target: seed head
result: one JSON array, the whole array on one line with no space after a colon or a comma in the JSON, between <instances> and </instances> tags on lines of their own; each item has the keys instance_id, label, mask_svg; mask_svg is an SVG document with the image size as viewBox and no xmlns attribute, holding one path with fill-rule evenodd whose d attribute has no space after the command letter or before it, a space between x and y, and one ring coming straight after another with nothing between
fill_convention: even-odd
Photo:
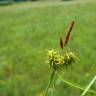
<instances>
[{"instance_id":1,"label":"seed head","mask_svg":"<svg viewBox=\"0 0 96 96\"><path fill-rule=\"evenodd\" d=\"M54 68L60 68L62 66L68 67L69 66L76 61L77 57L76 56L73 52L66 52L62 55L58 52L53 50L49 50L51 51L48 51L48 57L49 59L48 60L50 64L51 67Z\"/></svg>"}]
</instances>

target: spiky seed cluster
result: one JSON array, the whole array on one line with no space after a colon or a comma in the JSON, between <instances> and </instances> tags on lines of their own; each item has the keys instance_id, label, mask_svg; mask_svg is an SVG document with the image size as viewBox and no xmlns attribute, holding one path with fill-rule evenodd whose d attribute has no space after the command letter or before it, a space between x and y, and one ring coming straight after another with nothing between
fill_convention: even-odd
<instances>
[{"instance_id":1,"label":"spiky seed cluster","mask_svg":"<svg viewBox=\"0 0 96 96\"><path fill-rule=\"evenodd\" d=\"M77 58L73 52L65 52L62 56L60 53L53 50L52 50L48 51L48 53L49 61L48 59L49 62L51 67L54 68L60 68L58 67L63 66L67 67L76 61L76 57Z\"/></svg>"}]
</instances>

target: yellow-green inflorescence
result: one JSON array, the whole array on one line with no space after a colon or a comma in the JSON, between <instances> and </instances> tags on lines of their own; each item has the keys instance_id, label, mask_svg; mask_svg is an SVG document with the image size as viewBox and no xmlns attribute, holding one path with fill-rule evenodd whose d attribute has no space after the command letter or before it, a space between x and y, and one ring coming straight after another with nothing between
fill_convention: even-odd
<instances>
[{"instance_id":1,"label":"yellow-green inflorescence","mask_svg":"<svg viewBox=\"0 0 96 96\"><path fill-rule=\"evenodd\" d=\"M62 55L61 53L60 55L60 52L52 50L51 50L49 51L48 52L48 59L49 57L48 62L49 62L51 67L57 69L55 68L60 68L62 66L68 67L70 65L75 62L77 58L75 54L72 52L66 52Z\"/></svg>"}]
</instances>

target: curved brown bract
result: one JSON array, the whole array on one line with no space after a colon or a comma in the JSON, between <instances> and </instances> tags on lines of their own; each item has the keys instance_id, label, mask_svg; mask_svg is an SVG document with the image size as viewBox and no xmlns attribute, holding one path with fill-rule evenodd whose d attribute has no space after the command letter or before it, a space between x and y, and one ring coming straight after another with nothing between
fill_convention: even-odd
<instances>
[{"instance_id":1,"label":"curved brown bract","mask_svg":"<svg viewBox=\"0 0 96 96\"><path fill-rule=\"evenodd\" d=\"M64 47L63 40L60 36L60 46L63 50Z\"/></svg>"},{"instance_id":2,"label":"curved brown bract","mask_svg":"<svg viewBox=\"0 0 96 96\"><path fill-rule=\"evenodd\" d=\"M64 41L61 37L60 40L60 47L63 49L67 44L69 40L70 35L74 26L74 21L72 21L68 30L65 38L64 37Z\"/></svg>"},{"instance_id":3,"label":"curved brown bract","mask_svg":"<svg viewBox=\"0 0 96 96\"><path fill-rule=\"evenodd\" d=\"M69 40L70 34L71 33L74 26L74 21L72 21L67 33L67 34L64 41L64 48L66 46Z\"/></svg>"}]
</instances>

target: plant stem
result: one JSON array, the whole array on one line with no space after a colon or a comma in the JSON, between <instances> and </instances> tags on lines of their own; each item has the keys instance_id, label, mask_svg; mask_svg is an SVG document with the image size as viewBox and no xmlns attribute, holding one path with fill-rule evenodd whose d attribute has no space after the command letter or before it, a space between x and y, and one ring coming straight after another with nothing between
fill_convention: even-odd
<instances>
[{"instance_id":1,"label":"plant stem","mask_svg":"<svg viewBox=\"0 0 96 96\"><path fill-rule=\"evenodd\" d=\"M85 87L79 85L71 81L63 79L62 76L58 75L58 76L60 79L62 81L70 86L74 87L75 88L79 89L83 91L85 90ZM96 91L94 90L88 89L90 90L86 91L91 93L96 94Z\"/></svg>"},{"instance_id":2,"label":"plant stem","mask_svg":"<svg viewBox=\"0 0 96 96\"><path fill-rule=\"evenodd\" d=\"M56 84L54 84L55 82L55 79L53 84L52 87L50 96L53 96L54 85Z\"/></svg>"},{"instance_id":3,"label":"plant stem","mask_svg":"<svg viewBox=\"0 0 96 96\"><path fill-rule=\"evenodd\" d=\"M90 88L92 86L96 79L96 75L91 81L87 87L86 87L84 91L80 96L85 96L85 95Z\"/></svg>"},{"instance_id":4,"label":"plant stem","mask_svg":"<svg viewBox=\"0 0 96 96\"><path fill-rule=\"evenodd\" d=\"M45 94L44 96L47 96L48 90L51 84L56 71L56 69L54 69L51 76L50 80L46 89Z\"/></svg>"}]
</instances>

